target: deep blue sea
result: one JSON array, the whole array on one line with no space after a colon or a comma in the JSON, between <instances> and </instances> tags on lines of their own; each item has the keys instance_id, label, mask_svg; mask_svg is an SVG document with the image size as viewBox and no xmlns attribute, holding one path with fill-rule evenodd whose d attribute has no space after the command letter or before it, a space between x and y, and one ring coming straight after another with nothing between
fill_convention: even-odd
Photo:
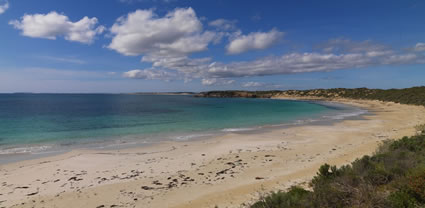
<instances>
[{"instance_id":1,"label":"deep blue sea","mask_svg":"<svg viewBox=\"0 0 425 208\"><path fill-rule=\"evenodd\" d=\"M123 145L144 144L149 144L167 140L185 140L201 138L227 132L247 131L274 125L286 125L300 123L306 123L310 121L340 119L346 116L358 115L359 109L342 106L331 106L308 102L265 99L220 98L196 98L191 96L155 95L99 94L0 94L0 156L15 154L34 154L58 151L73 148L103 148Z\"/></svg>"}]
</instances>

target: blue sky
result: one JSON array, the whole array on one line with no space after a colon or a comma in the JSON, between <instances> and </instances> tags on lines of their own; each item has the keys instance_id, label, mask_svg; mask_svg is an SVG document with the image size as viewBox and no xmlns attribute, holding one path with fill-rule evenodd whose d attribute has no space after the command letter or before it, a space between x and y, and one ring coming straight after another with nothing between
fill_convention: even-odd
<instances>
[{"instance_id":1,"label":"blue sky","mask_svg":"<svg viewBox=\"0 0 425 208\"><path fill-rule=\"evenodd\" d=\"M105 92L110 93L152 91L197 91L233 89L255 90L328 88L342 87L398 88L425 85L425 1L297 1L205 0L201 1L187 0L109 0L105 1L83 0L64 1L52 0L0 0L0 92Z\"/></svg>"}]
</instances>

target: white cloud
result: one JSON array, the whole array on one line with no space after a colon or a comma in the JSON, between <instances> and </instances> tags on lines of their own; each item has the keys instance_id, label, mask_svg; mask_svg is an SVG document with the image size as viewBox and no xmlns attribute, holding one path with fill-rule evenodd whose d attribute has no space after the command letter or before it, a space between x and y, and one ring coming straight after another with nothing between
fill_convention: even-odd
<instances>
[{"instance_id":1,"label":"white cloud","mask_svg":"<svg viewBox=\"0 0 425 208\"><path fill-rule=\"evenodd\" d=\"M280 56L271 56L249 61L244 61L225 63L214 61L212 57L196 58L189 58L192 53L206 50L209 44L215 42L219 37L227 36L231 41L227 47L228 53L235 54L251 50L258 50L270 47L283 37L284 33L276 29L266 32L255 32L244 36L237 29L231 32L223 31L212 32L203 30L201 22L192 8L178 8L162 17L157 15L151 10L138 10L118 19L111 29L112 41L108 47L122 54L135 56L139 55L143 56L141 60L152 64L152 68L143 70L132 70L124 73L123 76L128 78L166 80L182 80L186 82L196 79L201 80L203 85L221 85L234 83L233 78L277 75L312 72L324 72L336 70L372 67L376 66L414 64L425 64L425 58L423 54L405 51L396 51L385 45L375 43L369 40L363 41L355 41L339 38L330 40L317 46L313 52L301 53L296 52L284 54ZM217 26L225 25L226 20L214 21L209 24ZM246 87L260 85L257 83L243 83ZM270 85L262 85L263 88Z\"/></svg>"},{"instance_id":2,"label":"white cloud","mask_svg":"<svg viewBox=\"0 0 425 208\"><path fill-rule=\"evenodd\" d=\"M167 57L149 56L145 56L141 61L153 63L151 64L157 68L164 68L173 70L177 71L181 75L185 77L185 79L200 78L204 78L205 70L211 63L211 58L204 58L192 59L185 56Z\"/></svg>"},{"instance_id":3,"label":"white cloud","mask_svg":"<svg viewBox=\"0 0 425 208\"><path fill-rule=\"evenodd\" d=\"M176 74L166 71L162 70L148 69L143 70L135 69L137 70L133 70L123 73L123 76L127 78L141 79L150 80L162 80L169 81L175 78L176 76Z\"/></svg>"},{"instance_id":4,"label":"white cloud","mask_svg":"<svg viewBox=\"0 0 425 208\"><path fill-rule=\"evenodd\" d=\"M226 79L210 78L205 78L203 79L202 80L202 85L210 86L213 85L229 85L234 83L236 81L234 80Z\"/></svg>"},{"instance_id":5,"label":"white cloud","mask_svg":"<svg viewBox=\"0 0 425 208\"><path fill-rule=\"evenodd\" d=\"M276 43L283 37L284 33L279 31L276 29L272 29L271 31L267 32L254 32L247 35L242 35L238 37L237 37L230 42L227 47L227 52L230 54L237 54L252 50L260 50L265 49L270 47L274 44Z\"/></svg>"},{"instance_id":6,"label":"white cloud","mask_svg":"<svg viewBox=\"0 0 425 208\"><path fill-rule=\"evenodd\" d=\"M203 33L202 25L192 8L180 8L168 13L163 17L159 17L151 10L138 10L118 19L111 29L111 31L114 36L111 43L108 47L124 55L149 55L161 57L178 56L183 56L192 53L206 50L208 45L215 37L215 33L207 31Z\"/></svg>"},{"instance_id":7,"label":"white cloud","mask_svg":"<svg viewBox=\"0 0 425 208\"><path fill-rule=\"evenodd\" d=\"M9 2L6 0L4 4L0 5L0 14L4 13L9 7Z\"/></svg>"},{"instance_id":8,"label":"white cloud","mask_svg":"<svg viewBox=\"0 0 425 208\"><path fill-rule=\"evenodd\" d=\"M43 38L55 40L59 36L63 36L66 40L84 43L89 44L93 42L95 36L102 33L106 29L102 26L96 27L98 21L96 17L88 18L87 16L76 22L70 21L68 17L62 14L53 11L47 14L26 14L19 20L13 20L8 23L12 25L17 29L22 30L22 35L35 38Z\"/></svg>"},{"instance_id":9,"label":"white cloud","mask_svg":"<svg viewBox=\"0 0 425 208\"><path fill-rule=\"evenodd\" d=\"M417 43L414 48L414 51L420 52L425 51L425 43Z\"/></svg>"},{"instance_id":10,"label":"white cloud","mask_svg":"<svg viewBox=\"0 0 425 208\"><path fill-rule=\"evenodd\" d=\"M216 28L220 30L228 31L229 30L234 30L236 29L236 25L237 21L235 20L218 19L213 21L212 21L208 23L208 25Z\"/></svg>"},{"instance_id":11,"label":"white cloud","mask_svg":"<svg viewBox=\"0 0 425 208\"><path fill-rule=\"evenodd\" d=\"M328 71L343 69L361 68L373 66L388 65L394 65L420 63L424 63L424 57L413 54L397 54L395 53L378 56L372 56L367 53L349 53L343 54L321 53L291 53L282 56L261 58L254 61L240 62L235 62L227 64L216 64L215 66L208 69L208 75L216 77L242 77L261 76L287 74L313 72Z\"/></svg>"},{"instance_id":12,"label":"white cloud","mask_svg":"<svg viewBox=\"0 0 425 208\"><path fill-rule=\"evenodd\" d=\"M425 64L425 57L420 54L407 52L396 52L383 47L382 51L356 48L361 52L333 53L314 52L306 53L291 53L278 56L273 56L261 58L251 61L233 62L227 63L215 62L209 58L203 58L193 59L186 57L171 57L167 58L149 57L144 57L143 61L151 62L154 67L176 72L176 79L201 79L204 85L211 85L219 83L219 80L228 80L232 78L278 75L299 73L316 72L324 72L345 69L363 68L377 66L412 64Z\"/></svg>"},{"instance_id":13,"label":"white cloud","mask_svg":"<svg viewBox=\"0 0 425 208\"><path fill-rule=\"evenodd\" d=\"M256 82L244 82L246 83L242 83L242 87L250 88L251 87L259 87L264 86L264 83Z\"/></svg>"},{"instance_id":14,"label":"white cloud","mask_svg":"<svg viewBox=\"0 0 425 208\"><path fill-rule=\"evenodd\" d=\"M425 63L425 57L421 54L391 51L382 46L381 52L377 49L372 50L367 48L355 47L357 52L335 53L312 52L308 53L292 53L276 56L266 57L251 61L233 62L228 63L214 62L211 58L197 59L193 59L186 57L165 58L151 57L144 57L144 61L152 63L154 67L175 71L180 78L178 79L202 79L203 85L211 85L221 79L225 79L241 77L251 77L300 73L315 72L322 72L345 69L363 68L377 66L392 65L415 64L421 64Z\"/></svg>"}]
</instances>

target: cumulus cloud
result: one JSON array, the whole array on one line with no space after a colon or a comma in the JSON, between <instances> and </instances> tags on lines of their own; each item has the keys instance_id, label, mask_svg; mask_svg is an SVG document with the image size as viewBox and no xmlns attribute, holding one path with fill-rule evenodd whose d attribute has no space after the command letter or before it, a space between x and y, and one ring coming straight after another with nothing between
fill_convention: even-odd
<instances>
[{"instance_id":1,"label":"cumulus cloud","mask_svg":"<svg viewBox=\"0 0 425 208\"><path fill-rule=\"evenodd\" d=\"M54 40L59 36L63 36L66 40L89 44L93 42L96 35L103 33L105 29L103 26L95 26L99 23L96 17L91 18L87 17L87 16L76 22L70 21L68 17L62 14L53 11L47 14L26 14L19 20L13 20L8 23L12 25L17 29L21 30L23 35L29 37L38 38L42 38Z\"/></svg>"},{"instance_id":2,"label":"cumulus cloud","mask_svg":"<svg viewBox=\"0 0 425 208\"><path fill-rule=\"evenodd\" d=\"M208 23L209 26L217 28L217 29L226 31L230 30L234 30L236 29L236 25L237 21L235 20L217 19Z\"/></svg>"},{"instance_id":3,"label":"cumulus cloud","mask_svg":"<svg viewBox=\"0 0 425 208\"><path fill-rule=\"evenodd\" d=\"M146 56L141 60L145 62L151 62L154 67L163 69L164 68L174 70L178 72L186 78L184 79L200 78L204 78L205 76L206 69L213 65L210 58L201 58L195 59L184 56L168 57Z\"/></svg>"},{"instance_id":4,"label":"cumulus cloud","mask_svg":"<svg viewBox=\"0 0 425 208\"><path fill-rule=\"evenodd\" d=\"M137 70L132 70L124 73L123 76L127 78L141 79L152 80L162 80L169 81L175 78L176 76L176 74L164 70L144 69L145 70L135 69Z\"/></svg>"},{"instance_id":5,"label":"cumulus cloud","mask_svg":"<svg viewBox=\"0 0 425 208\"><path fill-rule=\"evenodd\" d=\"M370 47L360 47L356 46L354 52L336 53L315 52L303 53L292 53L276 56L265 57L250 61L243 61L226 63L216 62L209 58L203 58L193 59L186 57L163 59L165 58L149 58L144 57L144 60L152 63L154 67L176 71L178 75L187 79L200 78L204 85L212 85L222 79L229 79L241 77L250 77L313 72L324 72L345 69L363 68L377 66L392 65L415 64L421 64L425 63L425 57L420 54L408 52L398 52L391 50L384 46L377 45L373 51ZM365 43L359 42L360 46ZM376 47L380 48L379 51Z\"/></svg>"},{"instance_id":6,"label":"cumulus cloud","mask_svg":"<svg viewBox=\"0 0 425 208\"><path fill-rule=\"evenodd\" d=\"M0 5L0 14L4 13L9 7L9 2L8 1L4 1L6 2Z\"/></svg>"},{"instance_id":7,"label":"cumulus cloud","mask_svg":"<svg viewBox=\"0 0 425 208\"><path fill-rule=\"evenodd\" d=\"M227 52L230 54L239 54L247 51L254 50L260 50L265 49L270 47L274 44L276 43L283 37L284 33L279 31L276 29L272 29L271 31L267 32L254 32L247 35L241 35L237 37L230 42L227 47Z\"/></svg>"},{"instance_id":8,"label":"cumulus cloud","mask_svg":"<svg viewBox=\"0 0 425 208\"><path fill-rule=\"evenodd\" d=\"M414 48L414 51L420 52L425 51L425 43L417 43Z\"/></svg>"},{"instance_id":9,"label":"cumulus cloud","mask_svg":"<svg viewBox=\"0 0 425 208\"><path fill-rule=\"evenodd\" d=\"M324 72L336 70L361 68L390 65L417 64L425 64L425 59L424 55L415 51L397 51L388 46L376 43L369 40L361 41L339 38L330 40L315 47L313 51L304 53L296 52L273 56L264 57L249 61L240 61L224 63L214 60L210 57L198 58L190 58L191 53L207 50L209 44L215 42L223 33L231 40L227 47L228 54L236 54L251 50L258 50L267 48L278 42L285 34L276 29L265 32L256 32L243 35L238 30L226 31L222 28L214 32L204 30L201 22L192 8L178 8L160 17L151 10L138 10L127 15L119 18L111 28L112 40L108 47L122 54L130 56L142 56L141 62L152 63L152 68L143 70L132 70L124 73L123 77L140 79L179 80L190 81L196 79L201 80L202 84L207 86L233 84L236 78L314 72ZM229 21L220 19L208 23L213 27L231 28L233 26L225 26ZM260 87L260 83L242 83L245 87ZM424 46L417 44L417 49Z\"/></svg>"},{"instance_id":10,"label":"cumulus cloud","mask_svg":"<svg viewBox=\"0 0 425 208\"><path fill-rule=\"evenodd\" d=\"M206 50L208 45L215 38L215 33L207 31L203 32L202 25L192 8L180 8L168 13L163 17L159 17L151 10L138 10L118 19L111 29L111 33L114 35L112 41L108 47L122 54L132 56L141 55L162 56L166 57L173 56L183 56L195 52Z\"/></svg>"},{"instance_id":11,"label":"cumulus cloud","mask_svg":"<svg viewBox=\"0 0 425 208\"><path fill-rule=\"evenodd\" d=\"M205 78L203 79L202 80L202 84L207 86L216 85L229 85L234 83L236 81L234 80L226 79L210 78Z\"/></svg>"},{"instance_id":12,"label":"cumulus cloud","mask_svg":"<svg viewBox=\"0 0 425 208\"><path fill-rule=\"evenodd\" d=\"M414 54L398 54L394 53L377 56L366 53L351 53L343 54L321 53L291 53L282 56L261 58L254 61L240 62L235 62L227 64L216 64L214 68L209 68L207 73L211 76L220 77L237 77L260 76L275 75L312 72L331 71L341 69L363 68L366 67L384 65L394 65L420 63L424 63L424 57Z\"/></svg>"}]
</instances>

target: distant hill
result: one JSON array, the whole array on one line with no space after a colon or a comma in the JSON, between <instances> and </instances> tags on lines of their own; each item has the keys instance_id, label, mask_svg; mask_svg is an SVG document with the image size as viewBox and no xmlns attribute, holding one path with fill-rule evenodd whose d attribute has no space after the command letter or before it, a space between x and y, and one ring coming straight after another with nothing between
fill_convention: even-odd
<instances>
[{"instance_id":1,"label":"distant hill","mask_svg":"<svg viewBox=\"0 0 425 208\"><path fill-rule=\"evenodd\" d=\"M364 99L371 100L376 100L394 102L404 104L421 105L425 106L425 85L420 87L416 87L401 89L390 89L386 90L378 89L358 88L352 89L343 88L325 89L299 90L273 91L217 91L203 92L195 95L199 97L232 97L255 98L268 98L281 96L282 97L303 97L307 98L311 97L328 99L339 98Z\"/></svg>"},{"instance_id":2,"label":"distant hill","mask_svg":"<svg viewBox=\"0 0 425 208\"><path fill-rule=\"evenodd\" d=\"M251 98L270 98L283 92L284 91L211 91L207 92L202 92L194 96L198 97L202 97L221 98L219 97L226 98L236 97Z\"/></svg>"}]
</instances>

